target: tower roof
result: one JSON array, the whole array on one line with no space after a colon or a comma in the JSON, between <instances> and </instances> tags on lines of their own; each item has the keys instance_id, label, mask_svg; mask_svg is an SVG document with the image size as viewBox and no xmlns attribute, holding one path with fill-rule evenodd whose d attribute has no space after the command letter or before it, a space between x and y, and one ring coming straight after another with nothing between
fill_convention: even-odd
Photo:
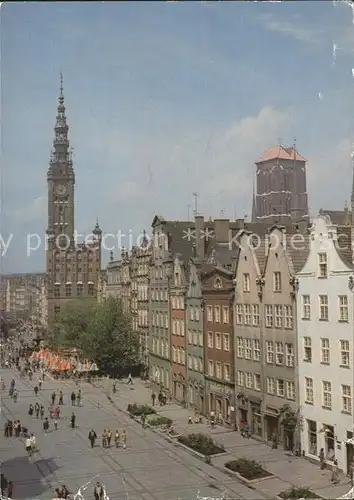
<instances>
[{"instance_id":1,"label":"tower roof","mask_svg":"<svg viewBox=\"0 0 354 500\"><path fill-rule=\"evenodd\" d=\"M275 147L267 149L264 153L262 157L255 162L257 164L266 162L272 160L276 159L298 161L307 162L307 160L300 155L293 146L286 148L280 145Z\"/></svg>"}]
</instances>

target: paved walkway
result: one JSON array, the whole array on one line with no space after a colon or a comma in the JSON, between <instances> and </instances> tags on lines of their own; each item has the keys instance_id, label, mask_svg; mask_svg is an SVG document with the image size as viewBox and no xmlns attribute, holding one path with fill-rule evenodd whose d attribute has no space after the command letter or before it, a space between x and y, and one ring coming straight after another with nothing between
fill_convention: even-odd
<instances>
[{"instance_id":1,"label":"paved walkway","mask_svg":"<svg viewBox=\"0 0 354 500\"><path fill-rule=\"evenodd\" d=\"M351 488L349 479L343 475L338 485L331 484L331 470L320 470L319 466L303 458L291 456L281 449L273 450L267 445L251 438L246 440L237 432L217 426L213 430L206 424L188 424L188 416L193 414L186 409L180 407L172 402L164 407L156 406L157 413L172 418L177 433L184 433L199 432L211 435L216 441L223 444L229 455L213 458L213 464L221 469L228 460L244 457L261 462L265 469L274 474L274 478L252 483L256 490L252 492L254 498L273 498L281 492L294 486L298 487L302 486L309 488L323 498L335 499L348 492ZM125 409L129 403L147 404L151 405L151 391L148 384L140 381L135 381L134 387L123 383L117 385L117 394L113 395L111 381L103 380L99 384L103 391L112 398L119 408Z\"/></svg>"}]
</instances>

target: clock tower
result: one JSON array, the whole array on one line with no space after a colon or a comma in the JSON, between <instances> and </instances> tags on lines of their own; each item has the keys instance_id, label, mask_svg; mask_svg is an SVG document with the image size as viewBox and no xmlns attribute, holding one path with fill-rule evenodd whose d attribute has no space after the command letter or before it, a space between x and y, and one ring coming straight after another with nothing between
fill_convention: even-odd
<instances>
[{"instance_id":1,"label":"clock tower","mask_svg":"<svg viewBox=\"0 0 354 500\"><path fill-rule=\"evenodd\" d=\"M61 83L55 128L54 129L55 133L49 167L47 175L48 191L48 225L47 230L48 248L53 249L56 247L65 248L73 244L74 234L74 200L75 178L72 160L72 155L69 145L68 132L69 128L66 120L63 89L63 79L61 74Z\"/></svg>"},{"instance_id":2,"label":"clock tower","mask_svg":"<svg viewBox=\"0 0 354 500\"><path fill-rule=\"evenodd\" d=\"M69 128L66 120L63 89L63 81L61 76L61 83L56 121L54 131L55 133L49 167L47 174L48 194L48 216L46 262L46 289L48 313L48 320L53 319L67 303L76 298L97 301L97 291L101 270L101 252L102 232L97 222L92 232L84 242L79 243L75 237L75 220L74 216L75 200L75 177L69 144L68 133Z\"/></svg>"}]
</instances>

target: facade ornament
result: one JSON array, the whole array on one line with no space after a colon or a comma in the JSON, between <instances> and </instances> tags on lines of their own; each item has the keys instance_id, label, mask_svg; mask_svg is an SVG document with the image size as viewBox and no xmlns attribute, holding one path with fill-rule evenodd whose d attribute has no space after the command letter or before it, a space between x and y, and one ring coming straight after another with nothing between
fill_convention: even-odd
<instances>
[{"instance_id":1,"label":"facade ornament","mask_svg":"<svg viewBox=\"0 0 354 500\"><path fill-rule=\"evenodd\" d=\"M263 296L263 290L265 285L265 281L264 277L260 276L261 277L257 277L256 282L256 284L258 288L258 295L261 300Z\"/></svg>"},{"instance_id":2,"label":"facade ornament","mask_svg":"<svg viewBox=\"0 0 354 500\"><path fill-rule=\"evenodd\" d=\"M299 289L299 280L296 276L292 276L289 281L289 283L291 286L292 287L292 291L290 292L293 299L295 299L297 293Z\"/></svg>"}]
</instances>

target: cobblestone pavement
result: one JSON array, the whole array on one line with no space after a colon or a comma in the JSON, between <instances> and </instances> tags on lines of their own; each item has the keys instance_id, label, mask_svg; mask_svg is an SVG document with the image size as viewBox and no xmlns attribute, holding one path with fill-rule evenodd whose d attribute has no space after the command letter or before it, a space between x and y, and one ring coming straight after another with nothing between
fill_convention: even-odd
<instances>
[{"instance_id":1,"label":"cobblestone pavement","mask_svg":"<svg viewBox=\"0 0 354 500\"><path fill-rule=\"evenodd\" d=\"M167 416L173 420L176 429L179 433L202 432L210 435L218 442L224 445L229 455L213 458L213 464L222 469L226 461L242 457L256 460L262 463L265 469L274 474L274 478L253 483L254 489L252 498L273 498L281 492L293 486L303 486L308 487L323 498L334 499L348 492L351 488L349 479L343 475L338 485L331 484L331 470L320 470L319 465L314 464L303 458L292 456L280 449L273 450L267 445L255 439L243 439L239 433L218 426L212 430L205 423L188 425L188 416L193 414L189 410L172 403L162 407L156 407L159 414ZM133 387L122 384L118 384L118 394L114 396L114 400L121 409L126 408L129 403L136 402L142 404L151 404L151 391L148 384L137 380ZM112 383L104 379L99 385L106 394L111 394Z\"/></svg>"},{"instance_id":2,"label":"cobblestone pavement","mask_svg":"<svg viewBox=\"0 0 354 500\"><path fill-rule=\"evenodd\" d=\"M7 395L7 391L1 394L1 411L0 448L1 470L9 480L14 482L14 499L51 499L53 488L64 484L73 492L86 482L98 479L105 484L111 500L159 500L196 499L198 489L203 496L220 497L224 491L230 498L255 499L255 492L211 465L207 465L183 449L172 444L149 429L144 429L120 410L126 408L128 401L135 401L139 391L120 384L113 405L108 399L104 387L97 387L84 383L82 387L83 402L81 407L72 408L69 402L69 395L75 386L73 382L46 380L37 399L34 395L35 375L33 382L16 377L16 383L19 393L18 403L14 403ZM47 408L53 389L58 393L61 388L64 394L63 414L56 432L52 428L48 434L43 433L41 421L28 415L28 406L37 400ZM128 430L127 450L112 448L107 450L101 448L99 440L94 449L89 447L88 434L92 427L99 436L104 428ZM25 452L23 440L15 437L5 439L3 429L7 418L14 420L18 419L36 435L39 452L30 459ZM13 370L0 370L0 375L6 380L7 389L11 378L15 376ZM72 410L76 413L78 427L74 429L69 428L69 421ZM93 499L92 490L84 499ZM268 497L257 494L257 498L264 499ZM141 387L141 395L148 391Z\"/></svg>"}]
</instances>

